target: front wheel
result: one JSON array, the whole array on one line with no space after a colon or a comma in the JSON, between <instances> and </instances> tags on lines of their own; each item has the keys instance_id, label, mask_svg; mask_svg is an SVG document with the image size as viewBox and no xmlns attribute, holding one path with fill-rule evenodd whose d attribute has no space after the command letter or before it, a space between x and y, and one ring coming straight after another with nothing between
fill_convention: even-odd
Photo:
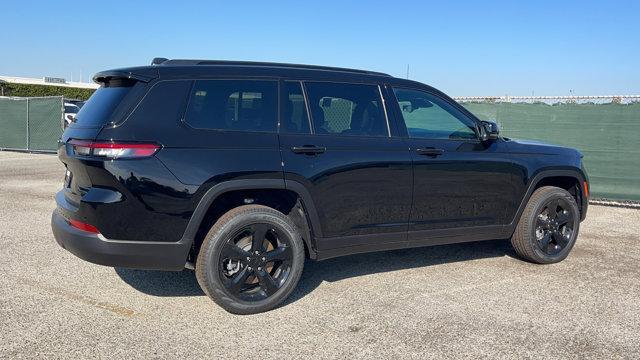
<instances>
[{"instance_id":1,"label":"front wheel","mask_svg":"<svg viewBox=\"0 0 640 360\"><path fill-rule=\"evenodd\" d=\"M534 263L547 264L559 262L566 258L574 245L578 235L580 220L579 209L573 196L564 189L550 186L546 186L538 189L533 193L519 221L511 240L512 245L519 256Z\"/></svg>"},{"instance_id":2,"label":"front wheel","mask_svg":"<svg viewBox=\"0 0 640 360\"><path fill-rule=\"evenodd\" d=\"M275 209L259 205L247 205L230 210L217 221L206 236L199 252L196 265L196 277L204 292L215 302L229 312L239 314L251 314L267 311L277 306L287 298L298 283L304 264L304 246L299 231L288 217Z\"/></svg>"}]
</instances>

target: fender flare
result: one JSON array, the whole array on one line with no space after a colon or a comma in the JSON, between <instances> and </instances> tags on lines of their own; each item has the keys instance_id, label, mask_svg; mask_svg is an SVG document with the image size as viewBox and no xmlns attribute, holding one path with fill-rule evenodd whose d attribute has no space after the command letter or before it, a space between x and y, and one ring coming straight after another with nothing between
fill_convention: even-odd
<instances>
[{"instance_id":1,"label":"fender flare","mask_svg":"<svg viewBox=\"0 0 640 360\"><path fill-rule=\"evenodd\" d=\"M318 215L310 194L306 188L298 182L289 180L277 179L241 179L225 181L217 184L206 191L199 201L190 219L180 242L188 243L190 248L195 238L198 230L208 210L217 198L227 192L241 190L269 189L290 190L297 194L301 200L305 212L308 218L309 224L308 224L312 234L309 239L305 239L306 244L310 252L315 252L315 243L313 236L321 236L321 230Z\"/></svg>"}]
</instances>

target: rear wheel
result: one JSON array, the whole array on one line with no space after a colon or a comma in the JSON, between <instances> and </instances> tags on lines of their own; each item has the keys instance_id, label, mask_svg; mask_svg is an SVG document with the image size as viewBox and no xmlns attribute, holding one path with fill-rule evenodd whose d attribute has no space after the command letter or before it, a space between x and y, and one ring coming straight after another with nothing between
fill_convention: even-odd
<instances>
[{"instance_id":1,"label":"rear wheel","mask_svg":"<svg viewBox=\"0 0 640 360\"><path fill-rule=\"evenodd\" d=\"M236 208L228 212L217 221L206 236L200 250L196 265L196 276L201 287L212 300L230 312L238 314L251 314L269 310L277 306L288 297L298 283L304 264L304 247L299 231L287 216L271 208L259 205L249 205Z\"/></svg>"},{"instance_id":2,"label":"rear wheel","mask_svg":"<svg viewBox=\"0 0 640 360\"><path fill-rule=\"evenodd\" d=\"M578 235L580 220L579 210L575 200L566 190L550 186L546 186L536 190L531 197L521 217L511 240L512 245L519 256L534 263L545 264L558 262L566 258L574 245Z\"/></svg>"}]
</instances>

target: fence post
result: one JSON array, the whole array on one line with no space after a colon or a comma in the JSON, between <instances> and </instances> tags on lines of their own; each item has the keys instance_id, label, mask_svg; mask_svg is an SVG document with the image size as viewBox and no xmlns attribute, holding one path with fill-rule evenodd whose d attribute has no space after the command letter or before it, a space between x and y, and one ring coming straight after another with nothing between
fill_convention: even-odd
<instances>
[{"instance_id":1,"label":"fence post","mask_svg":"<svg viewBox=\"0 0 640 360\"><path fill-rule=\"evenodd\" d=\"M61 103L61 124L62 130L64 133L66 120L65 118L64 99L64 97L62 96L60 97Z\"/></svg>"},{"instance_id":2,"label":"fence post","mask_svg":"<svg viewBox=\"0 0 640 360\"><path fill-rule=\"evenodd\" d=\"M26 122L26 149L24 150L29 150L30 148L30 135L29 116L29 109L30 105L29 102L29 98L27 98L26 103L27 110L26 115L27 113Z\"/></svg>"}]
</instances>

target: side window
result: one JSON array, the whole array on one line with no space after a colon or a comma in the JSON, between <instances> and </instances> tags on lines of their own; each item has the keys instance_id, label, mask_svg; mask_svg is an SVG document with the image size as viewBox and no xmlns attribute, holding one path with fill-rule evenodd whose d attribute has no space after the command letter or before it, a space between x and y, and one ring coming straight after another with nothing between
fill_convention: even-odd
<instances>
[{"instance_id":1,"label":"side window","mask_svg":"<svg viewBox=\"0 0 640 360\"><path fill-rule=\"evenodd\" d=\"M307 82L306 85L315 133L320 134L339 134L349 136L388 136L388 128L378 86L373 85L314 82Z\"/></svg>"},{"instance_id":2,"label":"side window","mask_svg":"<svg viewBox=\"0 0 640 360\"><path fill-rule=\"evenodd\" d=\"M192 89L188 107L184 121L194 128L205 129L276 132L277 121L277 82L273 81L241 80L196 80Z\"/></svg>"},{"instance_id":3,"label":"side window","mask_svg":"<svg viewBox=\"0 0 640 360\"><path fill-rule=\"evenodd\" d=\"M285 133L298 133L309 134L310 132L309 121L303 93L300 82L286 81L285 83L285 101L280 128L280 132Z\"/></svg>"},{"instance_id":4,"label":"side window","mask_svg":"<svg viewBox=\"0 0 640 360\"><path fill-rule=\"evenodd\" d=\"M443 99L429 93L421 91L397 88L393 88L397 100L410 137L415 138L446 139L476 139L475 123L452 105Z\"/></svg>"}]
</instances>

